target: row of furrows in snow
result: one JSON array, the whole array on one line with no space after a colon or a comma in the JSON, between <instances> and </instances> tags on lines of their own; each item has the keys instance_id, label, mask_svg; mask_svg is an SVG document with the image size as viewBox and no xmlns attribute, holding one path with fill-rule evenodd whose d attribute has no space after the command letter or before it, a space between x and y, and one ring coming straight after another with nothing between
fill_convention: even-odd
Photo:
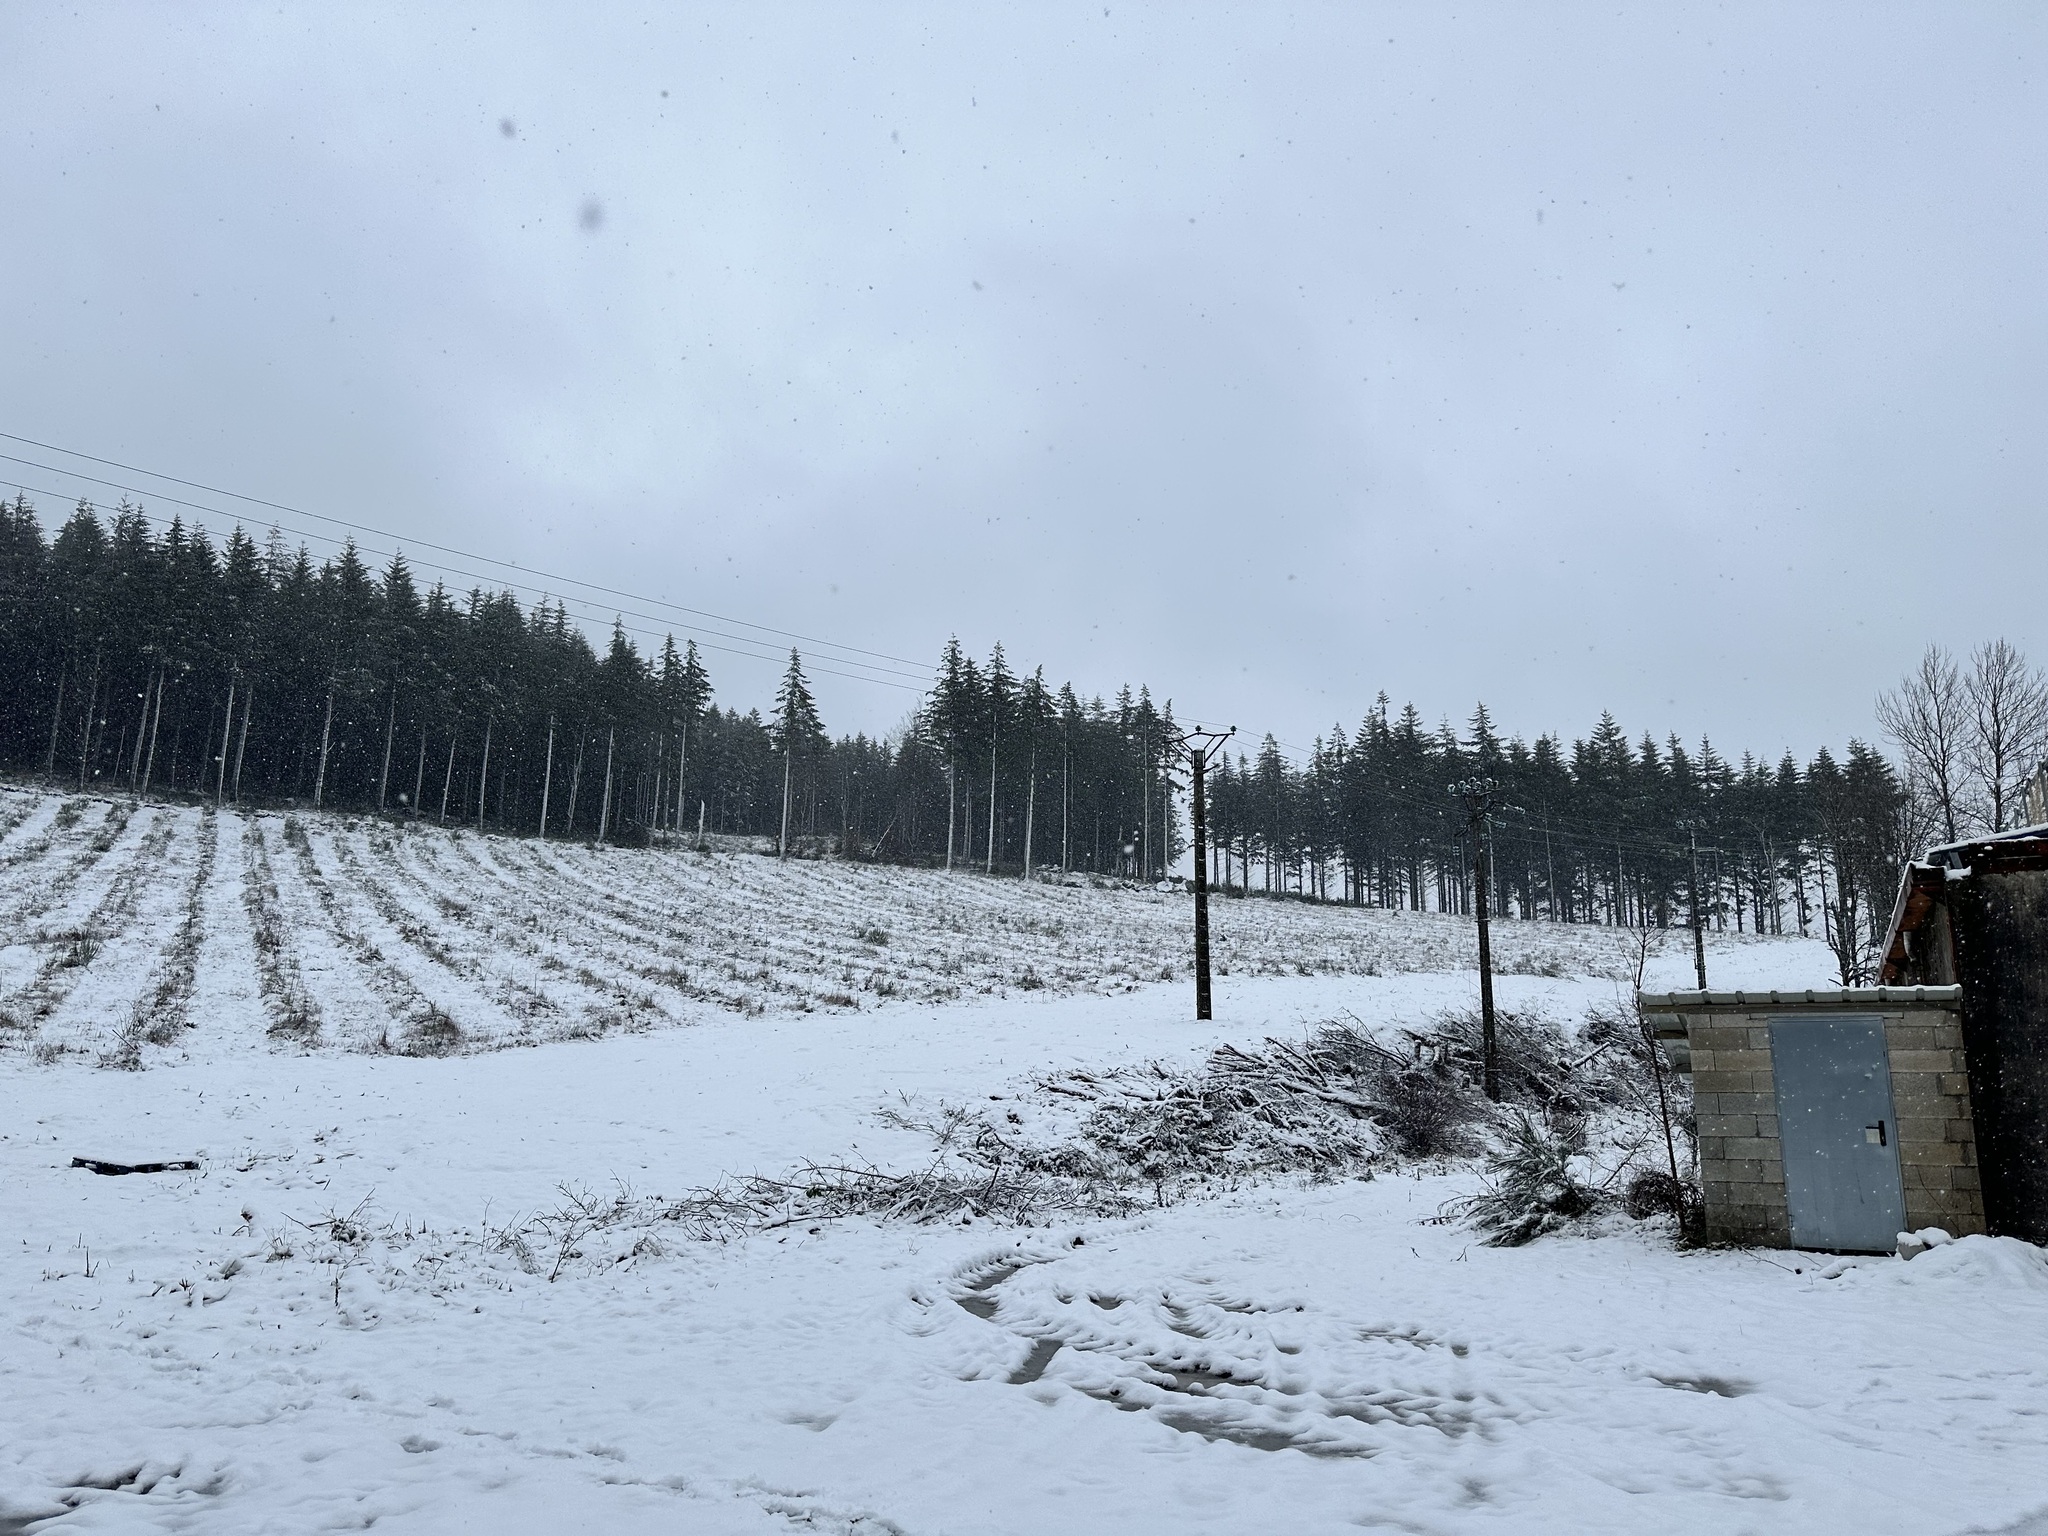
<instances>
[{"instance_id":1,"label":"row of furrows in snow","mask_svg":"<svg viewBox=\"0 0 2048 1536\"><path fill-rule=\"evenodd\" d=\"M9 790L0 800L0 1001L18 1034L60 1035L70 1048L133 1065L146 1048L175 1044L198 1015L198 957L242 983L241 1006L219 1011L227 1025L254 1017L278 1044L429 1053L529 1043L707 1018L1035 991L1110 991L1182 974L1190 957L1186 897L1104 885L1074 887L853 864L544 843L365 819L202 811ZM1475 962L1469 919L1218 897L1211 904L1216 965L1231 974L1372 974L1464 968ZM1614 936L1603 930L1508 922L1495 927L1496 962L1504 971L1564 975L1611 968ZM98 984L84 988L67 971L93 972Z\"/></svg>"},{"instance_id":2,"label":"row of furrows in snow","mask_svg":"<svg viewBox=\"0 0 2048 1536\"><path fill-rule=\"evenodd\" d=\"M365 887L421 945L527 1019L549 1017L551 1033L588 1035L637 1021L639 1013L660 1014L659 1004L609 955L584 955L562 944L540 901L526 904L506 899L503 882L487 864L475 863L454 873L420 861L418 840L401 832L376 828L363 846L337 835L337 854L352 863ZM479 1026L464 1023L471 1039L489 1037ZM424 845L437 851L450 845L434 839Z\"/></svg>"},{"instance_id":3,"label":"row of furrows in snow","mask_svg":"<svg viewBox=\"0 0 2048 1536\"><path fill-rule=\"evenodd\" d=\"M670 933L649 910L543 848L319 819L213 815L103 802L17 799L9 831L42 814L42 831L10 845L1 893L15 926L44 919L24 981L0 994L20 1043L136 1066L145 1047L172 1045L190 1023L204 910L218 881L230 881L246 924L239 952L219 958L253 979L269 1035L283 1043L416 1052L518 1043L684 1019L709 1007L749 1012L811 1003L817 954L786 947L774 956L747 941L754 924L693 936ZM62 1020L66 1000L88 974L95 981L93 1020ZM140 927L130 922L145 891L157 898Z\"/></svg>"},{"instance_id":4,"label":"row of furrows in snow","mask_svg":"<svg viewBox=\"0 0 2048 1536\"><path fill-rule=\"evenodd\" d=\"M114 805L78 848L64 848L60 839L29 868L36 887L13 907L9 947L34 968L0 997L0 1035L47 1057L70 1051L85 1051L110 1042L108 986L147 968L171 935L165 911L179 899L176 872L185 861L174 847L182 823L178 816Z\"/></svg>"},{"instance_id":5,"label":"row of furrows in snow","mask_svg":"<svg viewBox=\"0 0 2048 1536\"><path fill-rule=\"evenodd\" d=\"M767 860L706 861L659 862L642 888L662 903L659 921L685 927L700 925L758 940L766 954L784 956L801 970L876 974L902 995L935 998L1040 984L1072 989L1112 979L1152 979L1186 939L1165 912L1137 908L1125 924L1085 922L1089 892L844 865L778 866Z\"/></svg>"},{"instance_id":6,"label":"row of furrows in snow","mask_svg":"<svg viewBox=\"0 0 2048 1536\"><path fill-rule=\"evenodd\" d=\"M219 857L221 832L218 814L209 808L201 813L194 837L195 850L169 942L161 947L115 1038L106 1048L103 1059L109 1065L135 1069L142 1064L143 1046L170 1046L192 1023L192 1007L201 945L206 935L204 913Z\"/></svg>"},{"instance_id":7,"label":"row of furrows in snow","mask_svg":"<svg viewBox=\"0 0 2048 1536\"><path fill-rule=\"evenodd\" d=\"M7 845L16 832L40 812L47 818L54 815L58 805L62 802L16 790L0 790L0 868L6 868L12 854Z\"/></svg>"},{"instance_id":8,"label":"row of furrows in snow","mask_svg":"<svg viewBox=\"0 0 2048 1536\"><path fill-rule=\"evenodd\" d=\"M856 992L938 1001L1012 979L1007 973L1044 958L1015 945L1002 957L990 953L966 924L960 929L897 899L872 875L865 882L843 867L811 866L799 871L750 869L744 858L722 868L662 861L630 890L619 891L602 880L612 869L562 850L550 850L552 864L621 928L687 935L697 947L747 957L742 976L771 991L794 991L799 1001L851 1003Z\"/></svg>"},{"instance_id":9,"label":"row of furrows in snow","mask_svg":"<svg viewBox=\"0 0 2048 1536\"><path fill-rule=\"evenodd\" d=\"M332 841L337 858L351 870L396 937L431 957L450 976L462 979L469 997L449 1005L466 1038L474 1043L595 1034L637 1023L659 1012L657 1001L607 957L578 955L551 937L539 903L522 910L501 900L487 871L474 866L461 881L438 877L409 856L414 838L401 830L374 828L366 835L337 832Z\"/></svg>"},{"instance_id":10,"label":"row of furrows in snow","mask_svg":"<svg viewBox=\"0 0 2048 1536\"><path fill-rule=\"evenodd\" d=\"M653 873L630 862L579 859L559 848L467 839L458 855L489 876L502 901L532 917L536 907L549 914L543 925L552 939L598 963L609 959L642 985L672 994L679 1005L694 1002L753 1014L773 1006L796 1007L832 1002L851 1006L849 989L876 990L873 971L862 975L804 936L815 924L769 911L735 890L720 900L684 905L664 898L653 880L621 881L620 875Z\"/></svg>"},{"instance_id":11,"label":"row of furrows in snow","mask_svg":"<svg viewBox=\"0 0 2048 1536\"><path fill-rule=\"evenodd\" d=\"M16 933L42 926L50 915L62 911L74 889L87 879L118 847L135 809L131 804L71 798L62 802L41 829L12 852L6 867L10 898L0 910L0 928Z\"/></svg>"}]
</instances>

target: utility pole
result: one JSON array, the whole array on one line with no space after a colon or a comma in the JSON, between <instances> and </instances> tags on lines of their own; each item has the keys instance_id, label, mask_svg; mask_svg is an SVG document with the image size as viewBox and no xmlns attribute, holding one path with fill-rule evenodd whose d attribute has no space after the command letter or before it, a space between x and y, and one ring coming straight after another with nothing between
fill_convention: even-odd
<instances>
[{"instance_id":1,"label":"utility pole","mask_svg":"<svg viewBox=\"0 0 2048 1536\"><path fill-rule=\"evenodd\" d=\"M1684 822L1689 838L1690 861L1689 902L1697 985L1701 992L1707 991L1707 977L1700 896L1697 834L1698 824L1697 819L1689 818Z\"/></svg>"},{"instance_id":2,"label":"utility pole","mask_svg":"<svg viewBox=\"0 0 2048 1536\"><path fill-rule=\"evenodd\" d=\"M1197 1021L1212 1019L1207 871L1205 771L1208 762L1236 732L1234 726L1223 732L1206 731L1198 727L1181 734L1179 743L1188 751L1192 769L1192 818L1195 916L1194 927Z\"/></svg>"},{"instance_id":3,"label":"utility pole","mask_svg":"<svg viewBox=\"0 0 2048 1536\"><path fill-rule=\"evenodd\" d=\"M1451 787L1464 800L1475 837L1474 869L1476 886L1474 908L1477 920L1482 1026L1483 1090L1488 1099L1496 1101L1500 1098L1497 1033L1493 992L1490 941L1491 875L1490 838L1495 782L1490 779L1471 779Z\"/></svg>"}]
</instances>

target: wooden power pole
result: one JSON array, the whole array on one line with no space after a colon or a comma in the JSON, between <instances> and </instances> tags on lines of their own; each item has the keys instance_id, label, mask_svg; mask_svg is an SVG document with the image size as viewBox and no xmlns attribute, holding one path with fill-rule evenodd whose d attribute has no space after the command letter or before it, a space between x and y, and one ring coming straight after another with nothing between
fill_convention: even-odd
<instances>
[{"instance_id":1,"label":"wooden power pole","mask_svg":"<svg viewBox=\"0 0 2048 1536\"><path fill-rule=\"evenodd\" d=\"M1483 1090L1488 1099L1496 1101L1500 1098L1497 1033L1493 992L1490 941L1491 876L1490 839L1493 799L1497 787L1492 779L1472 779L1453 786L1453 792L1463 797L1475 838L1474 872L1475 876L1474 908L1477 920L1482 1028Z\"/></svg>"},{"instance_id":2,"label":"wooden power pole","mask_svg":"<svg viewBox=\"0 0 2048 1536\"><path fill-rule=\"evenodd\" d=\"M1698 846L1697 840L1698 822L1689 818L1685 824L1688 832L1691 864L1689 890L1690 925L1692 930L1697 987L1702 992L1707 991L1707 974L1704 947L1704 934L1699 881Z\"/></svg>"},{"instance_id":3,"label":"wooden power pole","mask_svg":"<svg viewBox=\"0 0 2048 1536\"><path fill-rule=\"evenodd\" d=\"M1208 911L1205 765L1235 733L1234 726L1223 732L1205 731L1198 727L1181 734L1180 744L1188 751L1192 770L1192 814L1195 917L1194 926L1196 998L1196 1017L1199 1022L1212 1019L1212 1008Z\"/></svg>"}]
</instances>

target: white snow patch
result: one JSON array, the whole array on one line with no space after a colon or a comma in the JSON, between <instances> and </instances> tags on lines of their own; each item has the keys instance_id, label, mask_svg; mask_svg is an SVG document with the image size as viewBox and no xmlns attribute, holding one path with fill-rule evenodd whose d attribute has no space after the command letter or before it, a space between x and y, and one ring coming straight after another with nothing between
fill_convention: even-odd
<instances>
[{"instance_id":1,"label":"white snow patch","mask_svg":"<svg viewBox=\"0 0 2048 1536\"><path fill-rule=\"evenodd\" d=\"M1496 1251L1434 1218L1474 1177L1415 1168L1358 1183L1265 1185L1137 1216L1030 1230L819 1222L719 1244L596 1231L549 1282L488 1240L573 1187L658 1194L852 1152L892 1167L926 1149L878 1110L947 1099L1048 1116L1029 1084L1058 1069L1202 1057L1348 1013L1389 1030L1471 1002L1465 930L1456 920L1221 902L1234 936L1214 1024L1192 1023L1186 987L1145 981L1147 966L1181 966L1181 899L754 859L632 855L306 820L296 846L279 818L219 816L185 1028L127 1072L96 1067L195 908L198 813L136 810L0 794L0 1006L49 1005L0 1052L0 1532L484 1531L982 1533L1251 1531L1928 1533L2039 1530L2048 1452L2048 1261L2024 1244L1975 1237L1827 1273L1809 1255L1671 1251L1652 1222ZM1502 1002L1568 1019L1614 999L1611 935L1504 923L1503 953L1565 972L1503 976ZM264 901L247 893L260 845L285 908L280 946L320 1017L314 1046L271 1034L286 973L259 967ZM1713 935L1715 985L1825 985L1823 949ZM425 999L460 1028L457 1055L396 1054ZM102 1178L67 1166L72 1156L199 1159L196 1173ZM71 966L53 929L91 918L107 929L95 956ZM857 988L869 971L902 978L895 1002ZM1656 983L1684 983L1691 955L1675 944ZM853 972L857 1009L823 1002Z\"/></svg>"}]
</instances>

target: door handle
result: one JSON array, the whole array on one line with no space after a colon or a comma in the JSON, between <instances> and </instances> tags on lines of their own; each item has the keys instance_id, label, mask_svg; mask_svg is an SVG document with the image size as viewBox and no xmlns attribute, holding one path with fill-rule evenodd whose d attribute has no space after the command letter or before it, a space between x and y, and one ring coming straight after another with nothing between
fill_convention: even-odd
<instances>
[{"instance_id":1,"label":"door handle","mask_svg":"<svg viewBox=\"0 0 2048 1536\"><path fill-rule=\"evenodd\" d=\"M1881 1120L1864 1127L1865 1143L1886 1146L1887 1142L1885 1122Z\"/></svg>"}]
</instances>

